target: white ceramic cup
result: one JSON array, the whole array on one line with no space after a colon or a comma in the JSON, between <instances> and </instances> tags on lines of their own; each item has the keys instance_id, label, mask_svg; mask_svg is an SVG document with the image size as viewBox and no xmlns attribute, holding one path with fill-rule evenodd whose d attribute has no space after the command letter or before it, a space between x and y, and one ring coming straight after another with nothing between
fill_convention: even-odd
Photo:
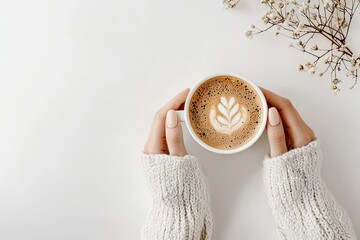
<instances>
[{"instance_id":1,"label":"white ceramic cup","mask_svg":"<svg viewBox=\"0 0 360 240\"><path fill-rule=\"evenodd\" d=\"M198 143L203 147L208 150L220 154L232 154L237 153L243 151L253 145L260 137L264 131L266 125L268 108L266 100L262 92L259 87L248 78L242 75L234 73L220 73L222 74L217 74L209 76L195 84L189 93L185 102L184 110L180 110L176 111L179 118L181 122L185 122L187 128L191 135L196 141ZM202 141L197 135L193 129L189 117L189 109L191 100L193 95L201 84L202 84L208 80L218 76L225 76L223 75L229 76L233 76L241 79L246 82L254 88L260 98L262 105L263 117L261 122L258 131L250 141L238 148L228 150L218 149L211 146Z\"/></svg>"}]
</instances>

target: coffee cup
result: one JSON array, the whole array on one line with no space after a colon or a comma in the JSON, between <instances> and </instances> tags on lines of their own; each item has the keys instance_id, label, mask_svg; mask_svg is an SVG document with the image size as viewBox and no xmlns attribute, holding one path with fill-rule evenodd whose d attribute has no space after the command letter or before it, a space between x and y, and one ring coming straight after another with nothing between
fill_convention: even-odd
<instances>
[{"instance_id":1,"label":"coffee cup","mask_svg":"<svg viewBox=\"0 0 360 240\"><path fill-rule=\"evenodd\" d=\"M229 73L222 73L209 76L195 84L189 93L185 102L184 109L176 111L179 119L186 124L188 130L197 143L206 149L215 153L222 154L233 154L243 151L253 145L260 137L264 131L266 125L268 108L266 100L262 92L258 86L248 78L239 74Z\"/></svg>"}]
</instances>

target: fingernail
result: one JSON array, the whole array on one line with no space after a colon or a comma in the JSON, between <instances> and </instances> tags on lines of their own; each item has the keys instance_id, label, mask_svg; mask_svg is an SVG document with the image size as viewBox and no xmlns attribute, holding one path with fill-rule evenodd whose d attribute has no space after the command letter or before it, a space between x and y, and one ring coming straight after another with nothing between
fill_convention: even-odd
<instances>
[{"instance_id":1,"label":"fingernail","mask_svg":"<svg viewBox=\"0 0 360 240\"><path fill-rule=\"evenodd\" d=\"M269 109L269 122L271 126L275 126L279 124L280 122L280 117L278 112L276 108L274 107L273 107Z\"/></svg>"},{"instance_id":2,"label":"fingernail","mask_svg":"<svg viewBox=\"0 0 360 240\"><path fill-rule=\"evenodd\" d=\"M175 111L173 110L169 110L167 113L166 120L166 124L168 128L175 128L177 126L178 122L177 116Z\"/></svg>"},{"instance_id":3,"label":"fingernail","mask_svg":"<svg viewBox=\"0 0 360 240\"><path fill-rule=\"evenodd\" d=\"M187 87L187 88L182 91L182 92L189 91L191 89Z\"/></svg>"}]
</instances>

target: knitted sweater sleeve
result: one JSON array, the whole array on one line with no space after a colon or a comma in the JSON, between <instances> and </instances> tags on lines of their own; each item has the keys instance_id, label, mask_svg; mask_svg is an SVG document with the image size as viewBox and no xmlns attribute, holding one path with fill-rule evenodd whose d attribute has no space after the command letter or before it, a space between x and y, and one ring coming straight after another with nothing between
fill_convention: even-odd
<instances>
[{"instance_id":1,"label":"knitted sweater sleeve","mask_svg":"<svg viewBox=\"0 0 360 240\"><path fill-rule=\"evenodd\" d=\"M191 155L187 155L183 157L161 154L147 154L142 152L141 156L145 174L153 201L141 234L143 240L191 240L208 240L211 236L212 219L210 209L209 198L205 178L204 178L197 158Z\"/></svg>"},{"instance_id":2,"label":"knitted sweater sleeve","mask_svg":"<svg viewBox=\"0 0 360 240\"><path fill-rule=\"evenodd\" d=\"M277 224L278 231L282 239L350 239L357 239L350 220L345 210L340 206L326 186L321 177L320 170L322 158L322 154L319 145L319 141L316 140L303 147L292 150L284 154L271 159L268 155L265 156L264 165L264 177L265 187L270 207Z\"/></svg>"}]
</instances>

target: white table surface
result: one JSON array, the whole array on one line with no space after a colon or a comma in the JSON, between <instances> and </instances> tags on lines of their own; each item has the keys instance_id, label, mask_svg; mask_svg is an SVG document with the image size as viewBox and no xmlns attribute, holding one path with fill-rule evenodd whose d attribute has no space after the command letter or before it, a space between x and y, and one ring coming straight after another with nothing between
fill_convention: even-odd
<instances>
[{"instance_id":1,"label":"white table surface","mask_svg":"<svg viewBox=\"0 0 360 240\"><path fill-rule=\"evenodd\" d=\"M243 34L252 23L261 24L260 16L264 10L258 1L242 0L235 10L222 10L218 0L162 0L117 0L89 1L74 0L50 1L42 0L24 1L0 1L0 239L53 239L107 239L137 239L151 201L140 163L139 154L145 142L154 112L179 91L208 75L219 72L238 72L248 76L259 84L291 99L303 117L314 130L321 141L324 158L322 170L323 177L339 202L348 210L358 235L360 235L360 146L360 83L352 92L345 89L337 95L330 92L330 77L320 79L297 71L298 64L306 61L308 57L288 47L289 39L275 37L272 31L248 41ZM214 218L213 239L229 240L238 239L278 239L273 221L263 189L262 176L262 158L269 150L265 133L254 146L245 152L229 156L216 155L200 147L184 130L188 152L197 156L209 181ZM355 51L360 52L357 36L360 32L358 15L348 43Z\"/></svg>"}]
</instances>

